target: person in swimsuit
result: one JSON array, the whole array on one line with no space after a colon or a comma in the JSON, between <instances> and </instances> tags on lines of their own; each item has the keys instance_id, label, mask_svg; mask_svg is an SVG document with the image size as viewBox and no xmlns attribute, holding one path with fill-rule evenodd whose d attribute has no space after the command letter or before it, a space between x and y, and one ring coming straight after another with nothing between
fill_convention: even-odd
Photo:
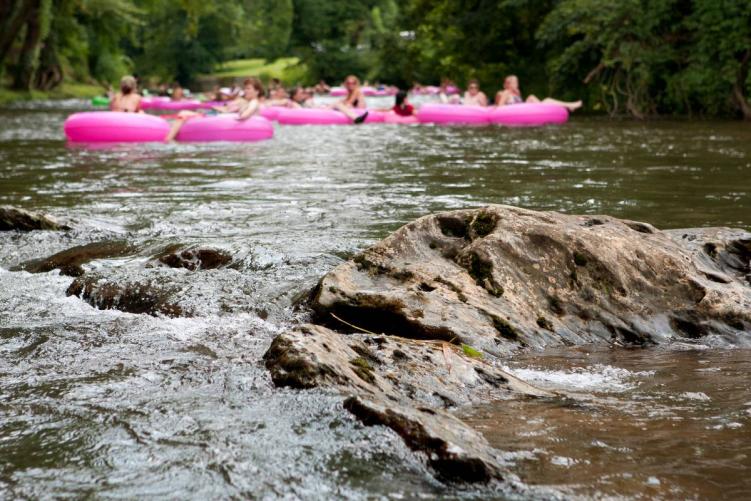
<instances>
[{"instance_id":1,"label":"person in swimsuit","mask_svg":"<svg viewBox=\"0 0 751 501\"><path fill-rule=\"evenodd\" d=\"M369 113L366 111L360 114L356 113L353 109L365 109L366 105L364 96L362 92L359 79L353 75L349 75L345 80L344 85L347 90L347 95L340 101L330 106L335 109L346 115L356 124L363 123Z\"/></svg>"},{"instance_id":2,"label":"person in swimsuit","mask_svg":"<svg viewBox=\"0 0 751 501\"><path fill-rule=\"evenodd\" d=\"M399 90L395 97L395 104L391 110L396 114L400 116L410 116L414 115L414 107L407 100L407 92L403 90Z\"/></svg>"},{"instance_id":3,"label":"person in swimsuit","mask_svg":"<svg viewBox=\"0 0 751 501\"><path fill-rule=\"evenodd\" d=\"M239 97L225 105L212 108L214 112L223 113L237 113L236 120L246 120L258 112L260 109L264 94L263 84L256 78L247 78L244 83L244 92L242 97ZM194 117L203 116L203 113L184 110L178 113L175 121L174 121L168 134L165 138L165 142L172 142L186 121Z\"/></svg>"},{"instance_id":4,"label":"person in swimsuit","mask_svg":"<svg viewBox=\"0 0 751 501\"><path fill-rule=\"evenodd\" d=\"M511 105L525 102L530 103L537 103L541 102L546 103L555 104L566 107L570 111L574 111L582 107L582 101L567 102L548 97L542 100L533 95L529 95L526 100L523 99L519 88L519 81L516 75L508 75L504 81L504 88L496 94L495 103L498 106Z\"/></svg>"},{"instance_id":5,"label":"person in swimsuit","mask_svg":"<svg viewBox=\"0 0 751 501\"><path fill-rule=\"evenodd\" d=\"M137 82L133 76L125 76L121 79L120 86L120 92L116 93L110 102L110 110L117 112L131 112L136 113L143 112L141 109L141 97L137 92Z\"/></svg>"},{"instance_id":6,"label":"person in swimsuit","mask_svg":"<svg viewBox=\"0 0 751 501\"><path fill-rule=\"evenodd\" d=\"M464 105L487 106L488 102L487 96L480 90L479 82L475 79L471 79L468 83L468 89L465 93L462 102Z\"/></svg>"}]
</instances>

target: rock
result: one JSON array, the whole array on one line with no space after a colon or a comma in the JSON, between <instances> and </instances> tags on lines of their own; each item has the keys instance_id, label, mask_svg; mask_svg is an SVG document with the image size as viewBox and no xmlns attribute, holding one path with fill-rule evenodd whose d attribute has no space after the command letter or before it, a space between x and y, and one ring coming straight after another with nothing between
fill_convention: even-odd
<instances>
[{"instance_id":1,"label":"rock","mask_svg":"<svg viewBox=\"0 0 751 501\"><path fill-rule=\"evenodd\" d=\"M172 301L175 291L161 287L150 282L120 282L112 281L96 276L86 275L75 279L66 291L66 296L77 296L98 309L115 309L126 312L140 314L148 314L153 316L162 315L170 317L190 316L190 312L186 312L180 305Z\"/></svg>"},{"instance_id":2,"label":"rock","mask_svg":"<svg viewBox=\"0 0 751 501\"><path fill-rule=\"evenodd\" d=\"M276 385L298 388L334 387L345 393L357 393L383 396L394 401L408 398L421 404L436 407L448 407L476 403L518 395L549 396L554 394L530 386L482 358L466 356L460 347L443 342L416 341L389 336L376 336L365 334L342 335L322 326L303 325L275 338L264 357L265 363Z\"/></svg>"},{"instance_id":3,"label":"rock","mask_svg":"<svg viewBox=\"0 0 751 501\"><path fill-rule=\"evenodd\" d=\"M84 275L83 265L93 260L125 256L135 252L136 248L124 241L104 241L73 247L45 258L28 261L12 268L11 271L25 270L31 273L42 273L51 271L58 268L61 274L76 277Z\"/></svg>"},{"instance_id":4,"label":"rock","mask_svg":"<svg viewBox=\"0 0 751 501\"><path fill-rule=\"evenodd\" d=\"M167 266L173 268L184 268L192 271L210 269L215 269L229 265L232 261L232 256L222 250L211 248L198 247L184 248L180 244L169 246L151 260L146 266Z\"/></svg>"},{"instance_id":5,"label":"rock","mask_svg":"<svg viewBox=\"0 0 751 501\"><path fill-rule=\"evenodd\" d=\"M481 358L481 354L470 351L474 356L467 356L461 348L444 342L415 341L401 338L363 334L342 335L322 326L304 325L274 339L264 359L275 385L299 388L329 387L354 396L345 400L345 407L367 425L382 424L395 430L413 450L426 452L429 464L442 476L449 480L486 481L504 477L505 471L495 451L482 436L445 410L450 407L521 396L554 397L553 393L533 387Z\"/></svg>"},{"instance_id":6,"label":"rock","mask_svg":"<svg viewBox=\"0 0 751 501\"><path fill-rule=\"evenodd\" d=\"M23 231L25 232L35 230L70 230L71 228L58 222L52 216L25 210L8 206L0 206L0 231Z\"/></svg>"},{"instance_id":7,"label":"rock","mask_svg":"<svg viewBox=\"0 0 751 501\"><path fill-rule=\"evenodd\" d=\"M660 231L648 224L602 216L575 216L526 210L503 205L429 215L405 226L323 277L309 298L318 325L305 325L277 337L263 358L275 385L298 388L329 387L348 395L344 406L367 425L382 424L396 431L411 448L425 452L432 467L448 480L483 481L506 476L504 464L480 435L450 413L454 407L500 399L536 397L567 398L529 385L499 368L499 359L522 347L600 343L652 344L674 339L751 332L751 234L740 230L714 229ZM358 334L340 334L331 329L358 330Z\"/></svg>"},{"instance_id":8,"label":"rock","mask_svg":"<svg viewBox=\"0 0 751 501\"><path fill-rule=\"evenodd\" d=\"M494 479L502 479L508 474L495 450L489 445L484 437L447 412L423 407L416 407L363 396L351 396L345 400L344 406L366 425L386 425L400 435L411 449L426 453L429 463L445 480L468 482L487 482Z\"/></svg>"},{"instance_id":9,"label":"rock","mask_svg":"<svg viewBox=\"0 0 751 501\"><path fill-rule=\"evenodd\" d=\"M420 218L328 273L314 291L311 302L319 323L341 328L333 316L370 331L418 339L430 339L466 343L490 353L503 354L525 346L536 347L593 343L653 344L672 338L751 331L751 290L747 277L750 233L724 229L691 230L692 240L678 237L679 231L662 232L648 224L602 216L575 216L495 205L485 208L441 213ZM707 255L709 242L714 246L716 258Z\"/></svg>"}]
</instances>

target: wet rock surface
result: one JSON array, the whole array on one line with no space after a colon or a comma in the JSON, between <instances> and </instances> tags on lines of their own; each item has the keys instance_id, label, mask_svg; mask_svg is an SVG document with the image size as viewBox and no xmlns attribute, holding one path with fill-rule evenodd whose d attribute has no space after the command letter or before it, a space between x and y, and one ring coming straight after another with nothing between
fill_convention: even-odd
<instances>
[{"instance_id":1,"label":"wet rock surface","mask_svg":"<svg viewBox=\"0 0 751 501\"><path fill-rule=\"evenodd\" d=\"M662 232L648 224L601 216L577 216L527 210L506 206L492 206L482 209L455 211L428 216L406 225L381 242L334 269L322 279L311 302L320 322L330 324L331 314L371 331L414 338L460 341L493 353L505 354L519 348L592 343L652 344L676 337L695 337L695 333L731 334L751 329L751 288L748 281L749 232L714 229L690 230L685 239L680 231Z\"/></svg>"},{"instance_id":2,"label":"wet rock surface","mask_svg":"<svg viewBox=\"0 0 751 501\"><path fill-rule=\"evenodd\" d=\"M504 470L496 453L480 435L447 411L457 406L520 396L551 397L555 394L531 386L483 359L483 354L470 351L474 356L467 356L461 347L444 342L415 341L399 337L362 334L342 335L322 326L305 325L276 337L263 359L276 385L298 388L331 387L353 396L345 401L345 407L367 425L381 424L390 427L403 438L410 448L426 453L430 465L443 477L450 480L483 481L504 477Z\"/></svg>"},{"instance_id":3,"label":"wet rock surface","mask_svg":"<svg viewBox=\"0 0 751 501\"><path fill-rule=\"evenodd\" d=\"M177 303L174 298L175 291L171 289L160 287L156 284L144 281L138 282L129 281L123 282L113 281L94 275L85 275L74 280L66 291L66 295L78 297L99 309L113 309L136 314L162 315L170 317L190 316L190 312L186 310Z\"/></svg>"},{"instance_id":4,"label":"wet rock surface","mask_svg":"<svg viewBox=\"0 0 751 501\"><path fill-rule=\"evenodd\" d=\"M9 206L0 206L0 231L16 231L51 230L55 231L64 230L70 230L69 226L60 223L56 219L49 215Z\"/></svg>"},{"instance_id":5,"label":"wet rock surface","mask_svg":"<svg viewBox=\"0 0 751 501\"><path fill-rule=\"evenodd\" d=\"M625 344L641 346L679 340L686 342L709 335L729 336L751 331L751 233L723 228L660 231L648 224L602 216L577 216L525 210L507 206L492 206L481 209L447 212L420 218L325 275L309 299L318 325L305 325L276 337L263 359L275 385L299 388L332 387L349 396L344 406L367 425L382 424L397 432L413 450L423 451L438 474L450 480L479 481L505 477L503 462L485 440L450 412L464 405L502 399L538 397L566 398L527 384L498 367L502 359L520 348L593 344Z\"/></svg>"},{"instance_id":6,"label":"wet rock surface","mask_svg":"<svg viewBox=\"0 0 751 501\"><path fill-rule=\"evenodd\" d=\"M84 271L82 266L94 260L127 256L136 252L136 247L124 241L104 241L87 244L70 248L42 259L31 260L11 268L11 272L23 270L32 273L42 273L51 271L58 268L61 274L76 277L83 275Z\"/></svg>"},{"instance_id":7,"label":"wet rock surface","mask_svg":"<svg viewBox=\"0 0 751 501\"><path fill-rule=\"evenodd\" d=\"M152 259L146 266L165 266L173 268L184 268L191 271L200 270L215 269L227 266L232 263L232 256L224 250L205 247L195 247L185 248L180 245L174 245L166 248Z\"/></svg>"}]
</instances>

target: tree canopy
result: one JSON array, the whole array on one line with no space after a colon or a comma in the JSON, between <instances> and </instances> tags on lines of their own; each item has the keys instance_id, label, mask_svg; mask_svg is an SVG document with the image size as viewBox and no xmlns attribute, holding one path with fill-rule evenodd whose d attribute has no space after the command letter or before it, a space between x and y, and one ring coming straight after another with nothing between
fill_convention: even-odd
<instances>
[{"instance_id":1,"label":"tree canopy","mask_svg":"<svg viewBox=\"0 0 751 501\"><path fill-rule=\"evenodd\" d=\"M4 0L0 5L0 69L3 84L19 89L51 89L64 80L114 82L125 72L187 84L228 60L253 57L271 59L294 55L307 67L307 83L323 79L336 83L351 72L364 78L408 86L415 82L434 83L445 77L462 84L476 77L490 94L499 88L505 74L518 74L526 92L563 98L584 98L591 109L643 117L659 114L751 116L751 3L747 0L465 0L123 0Z\"/></svg>"}]
</instances>

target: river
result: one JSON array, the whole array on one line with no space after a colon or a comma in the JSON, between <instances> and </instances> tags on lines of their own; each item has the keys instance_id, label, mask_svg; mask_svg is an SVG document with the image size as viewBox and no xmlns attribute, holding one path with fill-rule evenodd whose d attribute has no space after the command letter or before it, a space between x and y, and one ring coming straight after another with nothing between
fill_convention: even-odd
<instances>
[{"instance_id":1,"label":"river","mask_svg":"<svg viewBox=\"0 0 751 501\"><path fill-rule=\"evenodd\" d=\"M84 102L36 103L0 111L0 203L47 211L74 225L72 232L0 233L0 498L100 497L109 498L407 499L692 498L742 499L751 489L751 334L730 345L711 340L701 345L629 350L582 348L527 354L508 361L508 368L533 383L572 394L567 403L511 401L460 411L504 454L515 477L502 484L466 487L441 483L392 431L378 427L363 427L341 407L341 397L326 391L275 390L260 359L274 337L309 314L293 305L330 269L412 219L431 212L496 203L571 213L604 214L650 222L661 229L719 225L751 229L751 125L737 122L687 121L638 122L576 116L565 126L525 129L371 125L356 127L278 127L274 140L255 144L137 145L90 149L65 145L62 120ZM107 276L153 281L179 289L195 314L189 318L166 318L95 309L65 292L72 279L54 272L35 274L8 270L14 265L77 245L104 240L126 240L138 248L132 257L94 261L86 269ZM152 254L173 243L214 246L231 252L239 266L200 272L143 266Z\"/></svg>"}]
</instances>

